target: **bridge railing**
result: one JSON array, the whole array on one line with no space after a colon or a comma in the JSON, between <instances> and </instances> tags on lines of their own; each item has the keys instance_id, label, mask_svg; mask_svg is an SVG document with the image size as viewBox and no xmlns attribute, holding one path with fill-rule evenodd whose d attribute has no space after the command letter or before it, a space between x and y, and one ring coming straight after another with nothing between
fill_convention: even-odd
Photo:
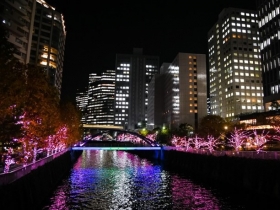
<instances>
[{"instance_id":1,"label":"bridge railing","mask_svg":"<svg viewBox=\"0 0 280 210\"><path fill-rule=\"evenodd\" d=\"M0 186L3 185L5 185L11 183L16 180L22 177L41 166L42 166L47 163L58 157L68 151L68 148L67 150L61 151L44 158L41 159L33 163L28 164L25 166L21 166L7 173L0 173Z\"/></svg>"},{"instance_id":2,"label":"bridge railing","mask_svg":"<svg viewBox=\"0 0 280 210\"><path fill-rule=\"evenodd\" d=\"M240 152L232 151L214 151L210 152L209 150L201 149L196 150L194 149L190 149L186 150L186 148L180 147L164 146L163 149L166 150L173 150L187 152L193 153L206 155L221 156L240 157L246 158L263 159L273 159L280 160L280 151L238 151Z\"/></svg>"}]
</instances>

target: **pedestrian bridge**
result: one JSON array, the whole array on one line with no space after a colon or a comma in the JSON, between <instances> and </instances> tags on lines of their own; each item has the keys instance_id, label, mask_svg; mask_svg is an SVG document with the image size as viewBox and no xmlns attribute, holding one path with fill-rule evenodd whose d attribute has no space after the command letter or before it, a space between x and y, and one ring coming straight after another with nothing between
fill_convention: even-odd
<instances>
[{"instance_id":1,"label":"pedestrian bridge","mask_svg":"<svg viewBox=\"0 0 280 210\"><path fill-rule=\"evenodd\" d=\"M161 146L157 145L152 146L150 145L144 145L134 144L130 142L126 142L108 141L98 141L95 140L91 141L87 141L89 142L79 144L72 147L72 150L161 150L162 148Z\"/></svg>"},{"instance_id":2,"label":"pedestrian bridge","mask_svg":"<svg viewBox=\"0 0 280 210\"><path fill-rule=\"evenodd\" d=\"M123 127L111 126L89 125L83 125L84 129L87 130L86 134L81 142L72 147L73 150L161 150L159 143L140 134L134 131L121 129Z\"/></svg>"}]
</instances>

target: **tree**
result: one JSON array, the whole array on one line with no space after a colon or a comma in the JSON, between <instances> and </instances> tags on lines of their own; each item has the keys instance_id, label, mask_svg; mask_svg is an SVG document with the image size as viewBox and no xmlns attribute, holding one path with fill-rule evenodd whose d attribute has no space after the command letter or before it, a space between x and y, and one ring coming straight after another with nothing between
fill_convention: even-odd
<instances>
[{"instance_id":1,"label":"tree","mask_svg":"<svg viewBox=\"0 0 280 210\"><path fill-rule=\"evenodd\" d=\"M275 101L272 101L270 105L271 109L272 110L276 110L277 111L280 107L280 103L279 105L278 101L274 100Z\"/></svg>"},{"instance_id":2,"label":"tree","mask_svg":"<svg viewBox=\"0 0 280 210\"><path fill-rule=\"evenodd\" d=\"M70 146L76 143L82 139L82 135L81 118L81 113L79 110L73 103L69 102L63 102L60 104L61 122L61 123L67 127L67 145Z\"/></svg>"},{"instance_id":3,"label":"tree","mask_svg":"<svg viewBox=\"0 0 280 210\"><path fill-rule=\"evenodd\" d=\"M193 134L194 130L193 126L187 123L183 123L179 125L178 135L179 134L181 136L189 136Z\"/></svg>"},{"instance_id":4,"label":"tree","mask_svg":"<svg viewBox=\"0 0 280 210\"><path fill-rule=\"evenodd\" d=\"M156 141L162 144L170 144L171 146L170 130L165 126L161 127L163 128L157 130L156 133L157 131L157 137Z\"/></svg>"},{"instance_id":5,"label":"tree","mask_svg":"<svg viewBox=\"0 0 280 210\"><path fill-rule=\"evenodd\" d=\"M22 94L23 101L22 128L22 132L23 136L20 140L23 146L23 154L28 154L32 152L33 161L35 161L36 156L37 152L37 148L46 148L46 140L51 135L55 134L59 125L59 99L57 91L50 83L48 78L42 68L35 66L26 66L26 71L24 80L22 81L25 85L25 90Z\"/></svg>"},{"instance_id":6,"label":"tree","mask_svg":"<svg viewBox=\"0 0 280 210\"><path fill-rule=\"evenodd\" d=\"M211 135L215 138L219 137L221 134L225 132L225 127L226 123L224 119L221 117L217 115L208 115L204 117L200 121L198 133L201 137L205 138L209 135Z\"/></svg>"},{"instance_id":7,"label":"tree","mask_svg":"<svg viewBox=\"0 0 280 210\"><path fill-rule=\"evenodd\" d=\"M24 100L23 93L25 92L24 75L23 68L24 70L24 65L20 63L14 63L12 66L10 62L10 64L0 65L0 121L0 140L3 146L5 144L11 146L15 144L13 140L19 138L21 135L21 125L17 123L20 119L19 119L22 114L25 98Z\"/></svg>"},{"instance_id":8,"label":"tree","mask_svg":"<svg viewBox=\"0 0 280 210\"><path fill-rule=\"evenodd\" d=\"M246 142L246 141L248 137L248 131L246 131L238 129L235 128L233 132L231 133L229 138L228 139L230 145L233 146L236 152L240 152L239 151L241 148L244 142Z\"/></svg>"}]
</instances>

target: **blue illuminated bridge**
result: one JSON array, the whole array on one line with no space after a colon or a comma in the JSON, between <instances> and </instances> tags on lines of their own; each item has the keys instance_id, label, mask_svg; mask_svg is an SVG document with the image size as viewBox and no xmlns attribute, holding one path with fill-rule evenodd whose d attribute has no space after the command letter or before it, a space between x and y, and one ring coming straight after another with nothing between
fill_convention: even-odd
<instances>
[{"instance_id":1,"label":"blue illuminated bridge","mask_svg":"<svg viewBox=\"0 0 280 210\"><path fill-rule=\"evenodd\" d=\"M126 130L119 126L109 126L91 125L83 124L84 132L84 136L82 141L72 147L73 150L161 150L161 146L156 142L134 131Z\"/></svg>"}]
</instances>

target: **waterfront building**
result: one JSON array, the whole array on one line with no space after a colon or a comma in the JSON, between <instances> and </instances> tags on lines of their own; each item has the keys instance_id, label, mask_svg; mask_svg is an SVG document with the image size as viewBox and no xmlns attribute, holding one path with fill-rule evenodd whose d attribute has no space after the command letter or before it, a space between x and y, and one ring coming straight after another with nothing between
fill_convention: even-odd
<instances>
[{"instance_id":1,"label":"waterfront building","mask_svg":"<svg viewBox=\"0 0 280 210\"><path fill-rule=\"evenodd\" d=\"M86 113L85 124L96 125L114 125L114 110L115 88L115 70L108 70L99 75L95 73L91 73L89 76L88 97L87 96Z\"/></svg>"},{"instance_id":2,"label":"waterfront building","mask_svg":"<svg viewBox=\"0 0 280 210\"><path fill-rule=\"evenodd\" d=\"M115 102L115 126L121 126L126 129L131 129L133 130L139 127L145 126L147 122L148 92L148 85L152 79L153 75L157 74L159 70L159 56L143 55L143 48L133 48L133 54L117 54L115 67L116 71Z\"/></svg>"},{"instance_id":3,"label":"waterfront building","mask_svg":"<svg viewBox=\"0 0 280 210\"><path fill-rule=\"evenodd\" d=\"M263 85L263 90L264 96L263 98L265 111L267 111L280 108L280 45L280 27L279 23L280 11L280 0L259 0L257 5L258 15L259 19L258 24L260 35L260 48L262 65Z\"/></svg>"},{"instance_id":4,"label":"waterfront building","mask_svg":"<svg viewBox=\"0 0 280 210\"><path fill-rule=\"evenodd\" d=\"M210 91L211 114L220 116L224 118L235 119L242 114L256 112L264 111L263 104L262 70L259 42L258 21L257 12L249 10L234 8L225 8L219 15L218 20L208 32L208 55Z\"/></svg>"},{"instance_id":5,"label":"waterfront building","mask_svg":"<svg viewBox=\"0 0 280 210\"><path fill-rule=\"evenodd\" d=\"M0 11L1 23L7 31L7 40L15 46L15 51L14 55L17 59L23 63L29 63L32 37L34 17L34 11L36 6L36 1L32 0L16 0L12 1L8 0L2 0L0 4L2 11Z\"/></svg>"},{"instance_id":6,"label":"waterfront building","mask_svg":"<svg viewBox=\"0 0 280 210\"><path fill-rule=\"evenodd\" d=\"M34 17L32 43L30 55L30 63L43 67L45 71L50 79L51 84L56 87L60 96L61 91L62 79L64 56L66 33L64 19L63 15L57 12L53 7L42 0L37 0L35 12L35 17Z\"/></svg>"},{"instance_id":7,"label":"waterfront building","mask_svg":"<svg viewBox=\"0 0 280 210\"><path fill-rule=\"evenodd\" d=\"M16 49L14 56L21 62L25 64L32 64L43 67L43 68L50 79L51 84L56 87L60 96L61 90L64 55L66 33L63 15L56 11L54 7L53 7L43 0L4 0L0 3L3 8L3 12L1 13L2 23L7 31L8 33L8 41L14 45Z\"/></svg>"}]
</instances>

